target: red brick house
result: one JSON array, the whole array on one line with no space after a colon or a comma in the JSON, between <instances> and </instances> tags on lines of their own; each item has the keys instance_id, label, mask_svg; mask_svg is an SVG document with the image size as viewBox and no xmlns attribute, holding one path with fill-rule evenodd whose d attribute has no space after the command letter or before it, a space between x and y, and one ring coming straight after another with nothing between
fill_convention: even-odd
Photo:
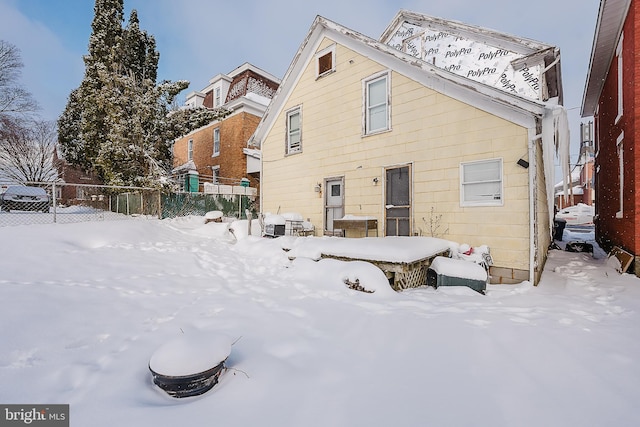
<instances>
[{"instance_id":1,"label":"red brick house","mask_svg":"<svg viewBox=\"0 0 640 427\"><path fill-rule=\"evenodd\" d=\"M211 79L209 85L200 92L192 92L187 95L185 108L203 107L212 108L224 107L232 112L222 120L216 120L174 141L173 146L173 175L185 191L203 191L205 182L228 185L238 185L243 178L248 179L251 187L257 187L259 182L259 162L252 161L260 153L246 144L255 130L280 82L278 78L246 62L228 74L219 74Z\"/></svg>"},{"instance_id":2,"label":"red brick house","mask_svg":"<svg viewBox=\"0 0 640 427\"><path fill-rule=\"evenodd\" d=\"M53 152L53 161L58 173L58 178L61 182L56 187L56 195L57 203L65 205L71 205L82 204L91 199L91 195L96 194L96 188L92 186L103 184L94 174L82 170L71 165L58 154L57 147Z\"/></svg>"},{"instance_id":3,"label":"red brick house","mask_svg":"<svg viewBox=\"0 0 640 427\"><path fill-rule=\"evenodd\" d=\"M590 65L582 105L582 117L594 116L596 211L596 239L606 251L616 245L634 255L635 274L640 275L640 196L637 191L640 177L640 137L638 132L640 124L640 88L635 79L640 72L640 58L636 55L640 50L640 3L636 0L601 0L592 49Z\"/></svg>"}]
</instances>

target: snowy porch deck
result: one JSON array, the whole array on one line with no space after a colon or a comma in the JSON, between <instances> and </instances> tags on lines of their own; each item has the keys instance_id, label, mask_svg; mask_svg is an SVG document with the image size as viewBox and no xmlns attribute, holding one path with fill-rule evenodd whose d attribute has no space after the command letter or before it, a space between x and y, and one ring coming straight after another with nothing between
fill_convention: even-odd
<instances>
[{"instance_id":1,"label":"snowy porch deck","mask_svg":"<svg viewBox=\"0 0 640 427\"><path fill-rule=\"evenodd\" d=\"M426 284L427 270L436 256L447 256L450 249L450 242L442 239L427 237L411 237L389 236L387 237L340 238L316 238L306 240L297 245L291 256L307 256L315 259L329 258L347 261L364 261L372 263L382 270L391 282L392 289L399 291L404 289L418 287Z\"/></svg>"}]
</instances>

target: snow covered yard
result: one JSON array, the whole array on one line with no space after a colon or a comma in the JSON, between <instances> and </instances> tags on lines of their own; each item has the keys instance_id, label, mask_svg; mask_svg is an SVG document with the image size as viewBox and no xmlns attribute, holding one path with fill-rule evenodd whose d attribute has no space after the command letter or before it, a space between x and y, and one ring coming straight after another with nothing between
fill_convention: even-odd
<instances>
[{"instance_id":1,"label":"snow covered yard","mask_svg":"<svg viewBox=\"0 0 640 427\"><path fill-rule=\"evenodd\" d=\"M0 227L0 385L0 403L70 404L71 426L267 425L272 426L470 426L640 426L640 363L640 279L616 273L597 250L595 259L589 254L552 251L540 285L488 286L486 295L459 287L421 288L397 293L381 287L371 294L347 289L342 279L355 275L370 283L379 283L381 273L369 264L299 258L291 262L281 246L297 244L289 238L269 239L245 238L237 242L215 223L204 225L202 216L171 220L144 220ZM219 384L201 397L173 399L153 385L148 365L151 355L164 343L185 334L224 334L234 343Z\"/></svg>"}]
</instances>

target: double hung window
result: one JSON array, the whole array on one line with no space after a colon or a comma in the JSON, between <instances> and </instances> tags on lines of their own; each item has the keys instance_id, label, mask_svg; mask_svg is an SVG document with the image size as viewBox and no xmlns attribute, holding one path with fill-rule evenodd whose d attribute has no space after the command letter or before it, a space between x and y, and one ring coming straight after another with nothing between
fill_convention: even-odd
<instances>
[{"instance_id":1,"label":"double hung window","mask_svg":"<svg viewBox=\"0 0 640 427\"><path fill-rule=\"evenodd\" d=\"M366 135L375 133L385 131L390 129L390 96L389 73L385 73L375 76L368 80L364 81L364 134Z\"/></svg>"},{"instance_id":2,"label":"double hung window","mask_svg":"<svg viewBox=\"0 0 640 427\"><path fill-rule=\"evenodd\" d=\"M503 171L501 158L488 160L465 163L462 163L460 168L461 182L461 206L482 206L503 205L503 181L502 177Z\"/></svg>"},{"instance_id":3,"label":"double hung window","mask_svg":"<svg viewBox=\"0 0 640 427\"><path fill-rule=\"evenodd\" d=\"M213 134L213 156L216 156L220 154L220 128L215 128Z\"/></svg>"},{"instance_id":4,"label":"double hung window","mask_svg":"<svg viewBox=\"0 0 640 427\"><path fill-rule=\"evenodd\" d=\"M294 154L302 151L301 142L301 107L297 107L288 111L286 115L286 136L287 140L286 149L286 154Z\"/></svg>"}]
</instances>

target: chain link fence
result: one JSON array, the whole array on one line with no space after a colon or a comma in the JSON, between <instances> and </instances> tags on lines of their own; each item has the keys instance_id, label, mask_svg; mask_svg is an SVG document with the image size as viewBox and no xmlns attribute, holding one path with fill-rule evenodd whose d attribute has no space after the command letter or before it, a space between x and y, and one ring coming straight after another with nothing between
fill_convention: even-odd
<instances>
[{"instance_id":1,"label":"chain link fence","mask_svg":"<svg viewBox=\"0 0 640 427\"><path fill-rule=\"evenodd\" d=\"M210 211L222 211L225 217L246 218L246 211L255 213L254 204L255 197L243 195L226 195L195 193L168 193L149 188L133 187L107 186L90 184L73 184L53 182L31 182L19 185L7 182L0 182L0 227L20 225L115 220L123 220L135 218L157 218L161 219L192 215L202 215Z\"/></svg>"}]
</instances>

